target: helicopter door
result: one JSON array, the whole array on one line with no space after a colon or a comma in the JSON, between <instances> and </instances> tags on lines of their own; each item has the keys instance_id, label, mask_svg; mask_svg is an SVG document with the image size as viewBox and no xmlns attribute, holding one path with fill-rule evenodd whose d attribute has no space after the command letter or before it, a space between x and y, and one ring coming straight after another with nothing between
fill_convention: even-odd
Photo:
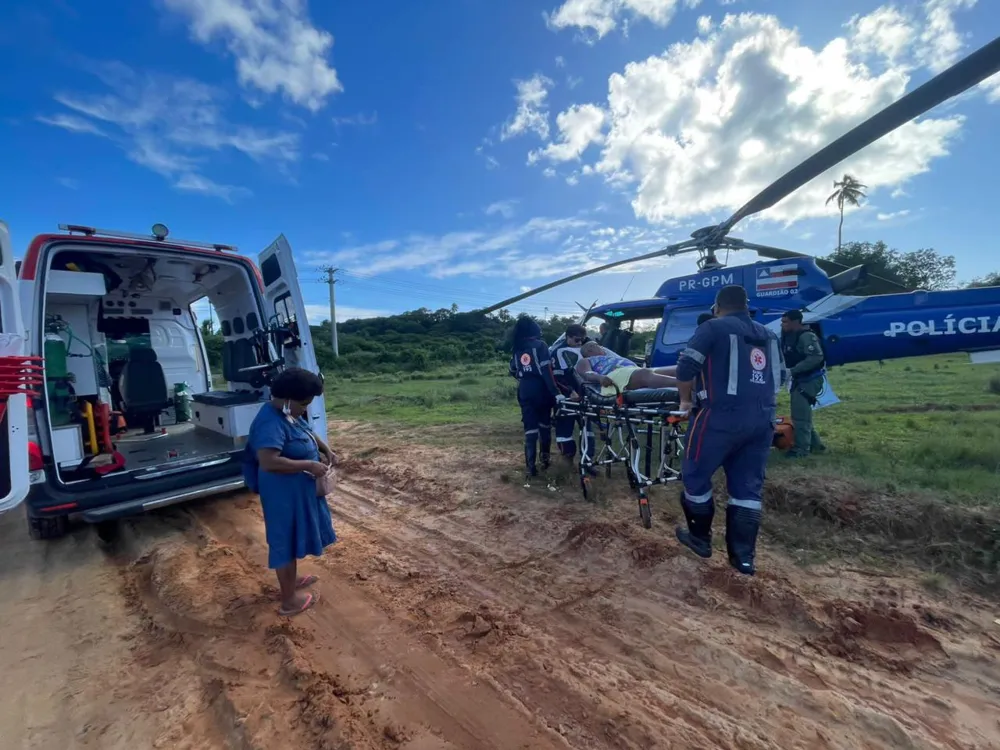
<instances>
[{"instance_id":1,"label":"helicopter door","mask_svg":"<svg viewBox=\"0 0 1000 750\"><path fill-rule=\"evenodd\" d=\"M664 322L661 338L661 344L672 351L675 347L678 352L686 346L688 342L693 336L698 324L698 319L701 315L712 312L709 307L698 306L700 307L676 308L669 311Z\"/></svg>"},{"instance_id":2,"label":"helicopter door","mask_svg":"<svg viewBox=\"0 0 1000 750\"><path fill-rule=\"evenodd\" d=\"M0 408L2 412L0 419L0 514L19 506L29 494L29 449L27 415L27 394L9 394L17 388L19 371L17 358L24 354L25 335L18 297L15 264L8 228L5 222L0 221Z\"/></svg>"},{"instance_id":3,"label":"helicopter door","mask_svg":"<svg viewBox=\"0 0 1000 750\"><path fill-rule=\"evenodd\" d=\"M291 248L283 233L259 255L259 265L265 289L265 300L268 323L277 323L290 329L291 333L290 341L286 341L280 354L288 366L306 369L322 376L314 348L305 305L300 288ZM324 398L315 398L308 410L309 423L315 432L326 441L327 435L326 412Z\"/></svg>"}]
</instances>

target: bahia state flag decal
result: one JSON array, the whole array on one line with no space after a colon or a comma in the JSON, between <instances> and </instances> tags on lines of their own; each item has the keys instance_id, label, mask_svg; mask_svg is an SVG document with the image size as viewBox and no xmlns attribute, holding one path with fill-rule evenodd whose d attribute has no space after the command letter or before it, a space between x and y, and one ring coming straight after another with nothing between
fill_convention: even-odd
<instances>
[{"instance_id":1,"label":"bahia state flag decal","mask_svg":"<svg viewBox=\"0 0 1000 750\"><path fill-rule=\"evenodd\" d=\"M758 295L765 292L790 293L798 288L798 280L799 270L796 264L761 268L756 271L756 290Z\"/></svg>"}]
</instances>

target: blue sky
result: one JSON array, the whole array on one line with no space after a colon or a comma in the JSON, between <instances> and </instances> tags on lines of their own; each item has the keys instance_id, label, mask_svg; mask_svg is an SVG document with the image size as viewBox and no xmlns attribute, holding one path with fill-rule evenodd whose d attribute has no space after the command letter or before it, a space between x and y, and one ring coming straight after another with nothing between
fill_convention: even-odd
<instances>
[{"instance_id":1,"label":"blue sky","mask_svg":"<svg viewBox=\"0 0 1000 750\"><path fill-rule=\"evenodd\" d=\"M990 39L988 30L1000 28L1000 7L985 0L794 2L783 0L462 0L308 3L298 0L12 0L0 25L0 138L5 145L1 210L20 253L33 235L67 222L139 232L163 221L177 237L234 244L252 256L283 231L294 247L310 314L321 320L328 295L318 269L328 262L345 269L337 295L342 317L451 305L472 309L588 266L656 249L722 217L819 147ZM845 240L883 240L904 251L929 246L956 256L963 280L999 269L994 228L1000 81L991 81L883 140L733 234L820 255L836 245L836 215L823 202L845 168L871 187L868 204L846 216ZM651 295L665 277L693 270L693 257L633 266L548 292L519 306L531 312L573 312L574 303Z\"/></svg>"}]
</instances>

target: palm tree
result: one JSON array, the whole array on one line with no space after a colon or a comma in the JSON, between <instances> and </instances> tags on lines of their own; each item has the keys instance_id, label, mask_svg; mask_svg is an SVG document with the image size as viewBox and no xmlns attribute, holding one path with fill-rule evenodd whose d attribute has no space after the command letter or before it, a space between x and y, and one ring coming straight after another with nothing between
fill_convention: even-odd
<instances>
[{"instance_id":1,"label":"palm tree","mask_svg":"<svg viewBox=\"0 0 1000 750\"><path fill-rule=\"evenodd\" d=\"M831 201L836 200L840 215L840 220L838 228L838 241L837 250L842 247L842 231L845 205L860 206L861 200L866 197L864 190L868 187L849 174L845 174L841 181L834 181L835 190L826 201L827 206Z\"/></svg>"}]
</instances>

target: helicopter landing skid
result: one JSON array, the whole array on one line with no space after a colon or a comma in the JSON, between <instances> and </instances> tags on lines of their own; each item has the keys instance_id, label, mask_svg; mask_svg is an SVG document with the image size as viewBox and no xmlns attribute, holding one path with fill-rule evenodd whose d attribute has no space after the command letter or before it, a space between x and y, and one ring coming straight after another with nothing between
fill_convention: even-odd
<instances>
[{"instance_id":1,"label":"helicopter landing skid","mask_svg":"<svg viewBox=\"0 0 1000 750\"><path fill-rule=\"evenodd\" d=\"M684 423L687 418L678 411L677 389L643 389L618 393L612 397L602 396L597 390L586 388L580 400L566 400L559 403L559 416L574 418L579 426L581 435L579 472L582 492L585 500L594 500L592 478L598 467L604 467L606 476L611 477L614 464L624 464L630 487L637 492L640 518L644 528L652 528L652 517L648 493L650 487L672 483L681 480L680 464L684 447ZM653 467L654 455L657 461L654 475Z\"/></svg>"}]
</instances>

